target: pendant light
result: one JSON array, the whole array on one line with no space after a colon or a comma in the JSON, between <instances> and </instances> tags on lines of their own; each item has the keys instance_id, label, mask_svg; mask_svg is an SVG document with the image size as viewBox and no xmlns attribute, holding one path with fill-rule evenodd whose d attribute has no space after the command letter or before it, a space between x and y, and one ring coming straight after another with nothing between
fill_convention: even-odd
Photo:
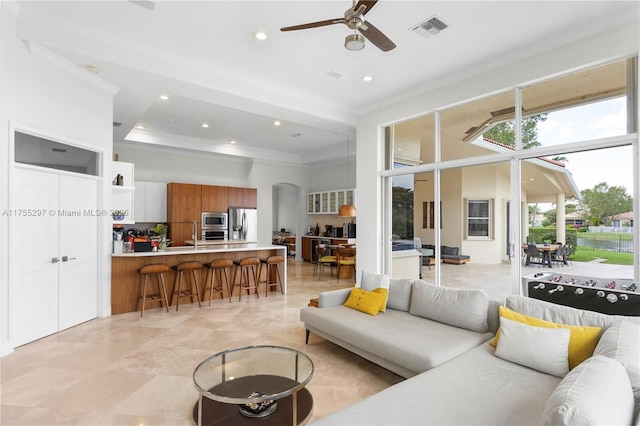
<instances>
[{"instance_id":1,"label":"pendant light","mask_svg":"<svg viewBox=\"0 0 640 426\"><path fill-rule=\"evenodd\" d=\"M345 204L340 207L338 213L338 217L356 217L356 207L351 204ZM347 134L347 181L349 180L350 170L349 144L350 145L349 137Z\"/></svg>"}]
</instances>

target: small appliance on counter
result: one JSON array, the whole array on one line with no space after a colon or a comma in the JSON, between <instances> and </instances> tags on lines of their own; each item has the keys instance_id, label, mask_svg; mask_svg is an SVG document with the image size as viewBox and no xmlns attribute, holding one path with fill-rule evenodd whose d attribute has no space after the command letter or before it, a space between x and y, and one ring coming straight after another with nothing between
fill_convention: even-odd
<instances>
[{"instance_id":1,"label":"small appliance on counter","mask_svg":"<svg viewBox=\"0 0 640 426\"><path fill-rule=\"evenodd\" d=\"M343 230L343 235L341 236L348 238L356 238L356 224L354 223L347 223L346 225L345 223Z\"/></svg>"}]
</instances>

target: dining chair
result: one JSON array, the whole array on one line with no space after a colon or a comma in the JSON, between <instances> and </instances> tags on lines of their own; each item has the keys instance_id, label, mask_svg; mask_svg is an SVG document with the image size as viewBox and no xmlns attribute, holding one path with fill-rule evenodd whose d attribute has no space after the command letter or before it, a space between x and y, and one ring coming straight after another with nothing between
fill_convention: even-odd
<instances>
[{"instance_id":1,"label":"dining chair","mask_svg":"<svg viewBox=\"0 0 640 426\"><path fill-rule=\"evenodd\" d=\"M530 264L541 265L544 263L544 256L542 252L538 249L536 245L532 244L529 244L526 249L527 259L526 264Z\"/></svg>"},{"instance_id":2,"label":"dining chair","mask_svg":"<svg viewBox=\"0 0 640 426\"><path fill-rule=\"evenodd\" d=\"M338 248L337 265L337 282L339 282L341 270L342 268L347 267L353 268L353 274L354 282L356 279L356 249L350 248Z\"/></svg>"}]
</instances>

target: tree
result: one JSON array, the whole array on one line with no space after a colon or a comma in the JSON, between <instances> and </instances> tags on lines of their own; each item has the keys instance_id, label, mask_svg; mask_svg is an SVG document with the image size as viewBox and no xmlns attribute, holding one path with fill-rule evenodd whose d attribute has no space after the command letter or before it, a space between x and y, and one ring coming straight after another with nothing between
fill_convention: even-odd
<instances>
[{"instance_id":1,"label":"tree","mask_svg":"<svg viewBox=\"0 0 640 426\"><path fill-rule=\"evenodd\" d=\"M626 193L626 188L619 186L610 186L605 182L601 182L592 189L586 189L581 191L582 199L577 208L583 215L588 222L593 225L603 224L609 226L614 215L630 211L632 210L632 197Z\"/></svg>"},{"instance_id":2,"label":"tree","mask_svg":"<svg viewBox=\"0 0 640 426\"><path fill-rule=\"evenodd\" d=\"M522 132L522 145L524 149L528 149L541 146L541 143L537 140L538 136L537 124L547 120L547 114L540 114L526 117L523 117L522 121L523 125ZM482 135L485 137L499 143L510 146L515 146L515 120L510 120L510 121L498 123Z\"/></svg>"},{"instance_id":3,"label":"tree","mask_svg":"<svg viewBox=\"0 0 640 426\"><path fill-rule=\"evenodd\" d=\"M404 187L394 186L392 189L392 233L399 236L400 239L405 239L412 240L414 236L414 232L413 227L414 223L413 219L414 203L414 195L413 190Z\"/></svg>"},{"instance_id":4,"label":"tree","mask_svg":"<svg viewBox=\"0 0 640 426\"><path fill-rule=\"evenodd\" d=\"M528 207L528 211L529 225L531 226L535 226L536 220L537 215L540 214L540 209L537 203L535 204L529 204Z\"/></svg>"}]
</instances>

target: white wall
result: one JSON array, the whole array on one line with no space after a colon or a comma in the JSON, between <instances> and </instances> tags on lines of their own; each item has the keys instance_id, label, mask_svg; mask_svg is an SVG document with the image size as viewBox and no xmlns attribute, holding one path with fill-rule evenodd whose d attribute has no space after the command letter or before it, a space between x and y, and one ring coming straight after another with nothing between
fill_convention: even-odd
<instances>
[{"instance_id":1,"label":"white wall","mask_svg":"<svg viewBox=\"0 0 640 426\"><path fill-rule=\"evenodd\" d=\"M1 186L0 212L9 208L9 194L11 189L10 124L40 131L47 135L94 149L102 150L102 164L106 175L110 176L110 165L112 150L113 87L100 83L96 77L82 74L75 67L35 45L31 45L31 49L17 37L19 7L15 2L0 2L1 36L0 54L1 58L0 102L2 107L0 111L0 152ZM0 355L11 352L8 290L11 260L8 238L9 221L7 216L1 216L1 251L0 278L1 346ZM110 293L111 283L110 258L111 226L110 221L105 219L99 225L100 233L98 237L98 265L99 315L108 315L110 311ZM102 180L100 188L99 208L108 208L111 200L111 181Z\"/></svg>"},{"instance_id":2,"label":"white wall","mask_svg":"<svg viewBox=\"0 0 640 426\"><path fill-rule=\"evenodd\" d=\"M274 188L273 205L274 219L272 231L278 231L283 228L288 232L294 232L298 228L298 224L300 220L299 207L302 199L299 187L291 185L276 185Z\"/></svg>"},{"instance_id":3,"label":"white wall","mask_svg":"<svg viewBox=\"0 0 640 426\"><path fill-rule=\"evenodd\" d=\"M257 202L258 216L258 239L261 244L271 244L274 220L273 203L273 190L280 185L289 185L299 188L300 193L305 195L299 198L297 205L290 208L290 214L298 219L286 219L292 223L290 232L302 235L304 228L299 224L306 223L306 207L304 203L308 187L310 171L308 167L286 165L270 162L257 162L250 159L235 158L218 154L196 153L168 148L153 148L117 143L113 149L119 156L119 160L134 163L136 180L154 182L176 182L257 188L258 198Z\"/></svg>"},{"instance_id":4,"label":"white wall","mask_svg":"<svg viewBox=\"0 0 640 426\"><path fill-rule=\"evenodd\" d=\"M540 54L504 67L457 82L372 111L360 117L357 134L357 194L358 220L359 228L370 230L365 234L358 234L358 268L373 271L383 271L382 250L385 245L382 239L383 211L379 173L383 168L382 154L383 150L383 134L380 127L434 110L442 107L548 76L587 65L600 63L638 54L638 23L636 22Z\"/></svg>"}]
</instances>

